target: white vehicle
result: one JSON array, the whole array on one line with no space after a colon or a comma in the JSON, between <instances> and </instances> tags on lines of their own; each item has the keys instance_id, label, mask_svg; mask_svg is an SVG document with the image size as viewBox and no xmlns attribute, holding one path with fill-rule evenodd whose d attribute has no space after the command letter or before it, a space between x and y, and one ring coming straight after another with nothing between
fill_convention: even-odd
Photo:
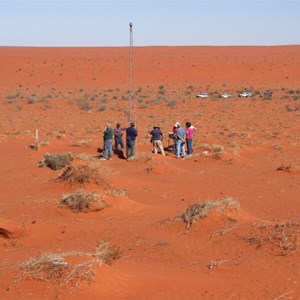
<instances>
[{"instance_id":1,"label":"white vehicle","mask_svg":"<svg viewBox=\"0 0 300 300\"><path fill-rule=\"evenodd\" d=\"M240 92L239 97L247 98L252 97L252 93L250 92L246 92L248 91L241 93Z\"/></svg>"},{"instance_id":2,"label":"white vehicle","mask_svg":"<svg viewBox=\"0 0 300 300\"><path fill-rule=\"evenodd\" d=\"M231 98L232 96L232 95L228 93L225 93L220 96L223 98Z\"/></svg>"},{"instance_id":3,"label":"white vehicle","mask_svg":"<svg viewBox=\"0 0 300 300\"><path fill-rule=\"evenodd\" d=\"M197 94L196 97L197 98L207 98L208 96L208 94L206 93L199 93L201 94Z\"/></svg>"}]
</instances>

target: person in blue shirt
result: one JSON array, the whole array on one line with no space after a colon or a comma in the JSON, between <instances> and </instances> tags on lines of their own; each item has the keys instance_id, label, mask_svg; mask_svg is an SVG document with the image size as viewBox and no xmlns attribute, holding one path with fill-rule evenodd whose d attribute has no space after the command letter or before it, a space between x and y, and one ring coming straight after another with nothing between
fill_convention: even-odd
<instances>
[{"instance_id":1,"label":"person in blue shirt","mask_svg":"<svg viewBox=\"0 0 300 300\"><path fill-rule=\"evenodd\" d=\"M181 127L181 124L177 122L176 124L178 128L176 134L176 158L180 158L180 154L181 155L183 159L184 158L186 154L185 153L185 146L184 148L185 142L186 134L185 130Z\"/></svg>"},{"instance_id":2,"label":"person in blue shirt","mask_svg":"<svg viewBox=\"0 0 300 300\"><path fill-rule=\"evenodd\" d=\"M133 122L131 122L129 127L126 130L126 155L127 159L132 156L134 155L134 151L136 138L138 135L138 133L135 127L135 123Z\"/></svg>"},{"instance_id":3,"label":"person in blue shirt","mask_svg":"<svg viewBox=\"0 0 300 300\"><path fill-rule=\"evenodd\" d=\"M147 134L151 137L151 141L153 146L153 151L156 155L158 151L158 149L160 149L161 154L165 156L165 154L162 142L163 136L163 135L162 131L161 131L159 126L154 126L153 129Z\"/></svg>"}]
</instances>

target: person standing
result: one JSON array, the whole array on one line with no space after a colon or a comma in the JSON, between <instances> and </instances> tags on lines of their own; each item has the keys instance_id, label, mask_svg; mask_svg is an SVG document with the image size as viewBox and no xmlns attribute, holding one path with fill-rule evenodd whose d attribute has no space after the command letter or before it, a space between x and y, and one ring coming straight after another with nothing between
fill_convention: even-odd
<instances>
[{"instance_id":1,"label":"person standing","mask_svg":"<svg viewBox=\"0 0 300 300\"><path fill-rule=\"evenodd\" d=\"M153 146L153 150L156 155L158 151L158 147L160 150L161 154L165 156L165 154L162 142L163 136L163 135L162 131L161 131L159 126L154 126L153 129L147 134L151 137L151 141Z\"/></svg>"},{"instance_id":2,"label":"person standing","mask_svg":"<svg viewBox=\"0 0 300 300\"><path fill-rule=\"evenodd\" d=\"M106 160L106 157L108 153L108 159L111 160L112 158L112 144L113 134L113 130L111 127L111 123L107 123L106 125L106 129L103 132L104 145L103 156L101 159L102 160Z\"/></svg>"},{"instance_id":3,"label":"person standing","mask_svg":"<svg viewBox=\"0 0 300 300\"><path fill-rule=\"evenodd\" d=\"M136 138L138 135L138 133L135 127L135 123L133 122L131 122L129 127L126 130L126 155L127 159L132 156L134 155L135 142Z\"/></svg>"},{"instance_id":4,"label":"person standing","mask_svg":"<svg viewBox=\"0 0 300 300\"><path fill-rule=\"evenodd\" d=\"M185 131L181 126L181 124L177 122L176 124L178 128L176 134L176 158L180 158L180 154L181 155L183 159L185 156L185 147L184 147L186 135Z\"/></svg>"},{"instance_id":5,"label":"person standing","mask_svg":"<svg viewBox=\"0 0 300 300\"><path fill-rule=\"evenodd\" d=\"M115 150L119 150L118 149L119 144L121 147L122 152L124 149L124 143L122 138L123 134L123 132L122 131L126 129L121 128L121 124L117 122L116 127L114 130L115 144Z\"/></svg>"},{"instance_id":6,"label":"person standing","mask_svg":"<svg viewBox=\"0 0 300 300\"><path fill-rule=\"evenodd\" d=\"M178 128L177 124L180 124L177 122L173 127L173 143L174 147L173 145L173 151L175 155L177 151L176 150L176 146L177 138L176 136Z\"/></svg>"},{"instance_id":7,"label":"person standing","mask_svg":"<svg viewBox=\"0 0 300 300\"><path fill-rule=\"evenodd\" d=\"M192 145L193 139L194 130L195 132L196 128L193 126L192 126L190 122L186 122L186 136L187 152L188 156L192 156L193 150Z\"/></svg>"}]
</instances>

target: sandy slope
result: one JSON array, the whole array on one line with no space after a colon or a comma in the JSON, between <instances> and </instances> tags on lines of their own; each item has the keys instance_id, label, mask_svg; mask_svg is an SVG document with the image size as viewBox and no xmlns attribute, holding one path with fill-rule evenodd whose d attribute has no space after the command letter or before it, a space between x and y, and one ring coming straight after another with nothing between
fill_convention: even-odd
<instances>
[{"instance_id":1,"label":"sandy slope","mask_svg":"<svg viewBox=\"0 0 300 300\"><path fill-rule=\"evenodd\" d=\"M148 47L135 49L135 93L136 121L139 134L137 149L138 160L130 162L115 156L112 161L100 161L97 148L102 146L102 131L106 121L121 122L123 126L128 126L128 48L0 48L0 107L1 111L0 156L1 196L0 235L0 299L245 299L300 299L299 274L299 224L300 204L299 111L300 46L284 46L279 47ZM75 289L71 283L54 288L52 281L41 281L26 277L19 265L44 253L91 253L104 240L121 249L122 255L110 265L91 266L95 276L91 282L80 281ZM198 128L194 141L194 155L187 159L175 159L171 151L164 157L152 154L147 132L158 123L166 135L163 145L168 146L167 133L178 120L183 124L188 119ZM98 185L92 180L84 185L63 183L56 180L62 172L36 166L46 153L70 152L74 155L73 167L85 164L97 169ZM97 212L75 213L58 205L62 196L79 189L100 194L109 207ZM210 212L206 218L198 220L188 231L184 222L175 218L185 212L189 205L202 202L223 200L231 197L239 202L240 208ZM253 99L239 99L236 91L250 89L257 94ZM272 100L262 100L257 93L271 88L274 95ZM36 127L40 135L40 149L34 152L29 146L34 145ZM235 96L231 99L220 99L215 96L217 92L230 92ZM207 100L196 99L194 95L202 90L211 94ZM285 166L289 171L276 170ZM220 153L213 152L218 148L222 149Z\"/></svg>"}]
</instances>

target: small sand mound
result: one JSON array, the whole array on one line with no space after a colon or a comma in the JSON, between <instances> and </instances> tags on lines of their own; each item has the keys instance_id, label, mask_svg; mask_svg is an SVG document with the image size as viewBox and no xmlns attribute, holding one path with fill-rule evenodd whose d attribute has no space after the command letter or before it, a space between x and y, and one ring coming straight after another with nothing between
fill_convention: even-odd
<instances>
[{"instance_id":1,"label":"small sand mound","mask_svg":"<svg viewBox=\"0 0 300 300\"><path fill-rule=\"evenodd\" d=\"M78 213L81 212L92 212L99 211L108 206L105 202L102 201L100 195L94 192L90 193L85 192L82 190L78 190L74 192L74 193L66 195L63 196L60 201L60 206L69 208L73 211Z\"/></svg>"},{"instance_id":2,"label":"small sand mound","mask_svg":"<svg viewBox=\"0 0 300 300\"><path fill-rule=\"evenodd\" d=\"M18 226L12 222L4 219L0 219L0 236L4 237L5 238L16 238L21 237L24 233L25 230L19 226Z\"/></svg>"},{"instance_id":3,"label":"small sand mound","mask_svg":"<svg viewBox=\"0 0 300 300\"><path fill-rule=\"evenodd\" d=\"M45 153L44 158L45 159L41 161L38 166L40 167L47 166L53 170L57 170L61 169L66 166L69 165L74 158L72 154L73 153L68 152L66 153L54 153L56 154Z\"/></svg>"},{"instance_id":4,"label":"small sand mound","mask_svg":"<svg viewBox=\"0 0 300 300\"><path fill-rule=\"evenodd\" d=\"M104 173L102 174L99 169L99 168L94 167L87 164L82 164L78 166L69 166L64 169L58 178L58 181L64 182L68 183L72 185L77 184L84 184L88 182L93 182L93 183L106 185L106 181L105 178Z\"/></svg>"},{"instance_id":5,"label":"small sand mound","mask_svg":"<svg viewBox=\"0 0 300 300\"><path fill-rule=\"evenodd\" d=\"M235 209L239 207L239 204L235 199L231 198L227 198L227 199L216 201L212 201L204 202L197 204L190 205L180 217L187 224L186 226L188 230L198 219L202 219L206 217L210 211L214 210L219 211L221 211L229 207L233 208Z\"/></svg>"}]
</instances>

